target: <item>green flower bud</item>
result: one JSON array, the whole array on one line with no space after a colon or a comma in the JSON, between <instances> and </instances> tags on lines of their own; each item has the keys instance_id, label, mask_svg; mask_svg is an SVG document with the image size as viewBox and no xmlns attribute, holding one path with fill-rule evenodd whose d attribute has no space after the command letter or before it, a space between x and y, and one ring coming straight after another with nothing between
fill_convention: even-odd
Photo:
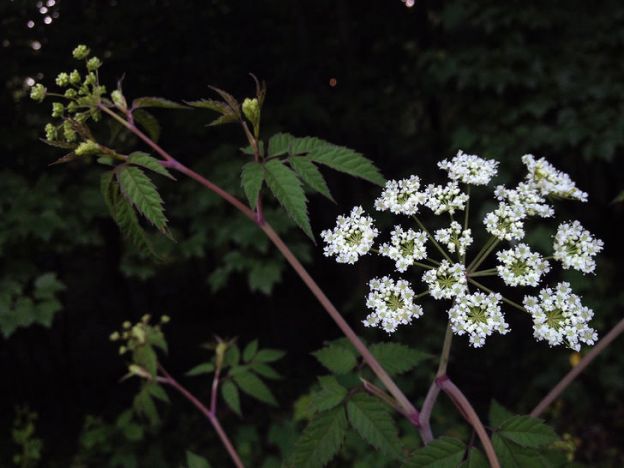
<instances>
[{"instance_id":1,"label":"green flower bud","mask_svg":"<svg viewBox=\"0 0 624 468\"><path fill-rule=\"evenodd\" d=\"M30 98L34 100L34 101L41 102L45 99L47 91L47 88L45 87L41 84L35 84L31 89Z\"/></svg>"},{"instance_id":2,"label":"green flower bud","mask_svg":"<svg viewBox=\"0 0 624 468\"><path fill-rule=\"evenodd\" d=\"M69 76L67 73L63 72L56 77L56 84L61 87L65 87L69 85L70 81Z\"/></svg>"},{"instance_id":3,"label":"green flower bud","mask_svg":"<svg viewBox=\"0 0 624 468\"><path fill-rule=\"evenodd\" d=\"M74 151L77 156L82 156L91 155L100 152L99 146L97 143L91 140L87 140L79 144L79 145ZM124 329L125 327L125 321L124 323Z\"/></svg>"},{"instance_id":4,"label":"green flower bud","mask_svg":"<svg viewBox=\"0 0 624 468\"><path fill-rule=\"evenodd\" d=\"M84 84L88 86L89 85L94 85L96 82L96 76L93 72L89 72L84 81Z\"/></svg>"},{"instance_id":5,"label":"green flower bud","mask_svg":"<svg viewBox=\"0 0 624 468\"><path fill-rule=\"evenodd\" d=\"M52 104L52 117L62 117L64 112L64 106L62 103L56 102Z\"/></svg>"},{"instance_id":6,"label":"green flower bud","mask_svg":"<svg viewBox=\"0 0 624 468\"><path fill-rule=\"evenodd\" d=\"M67 104L67 109L69 113L73 113L77 111L78 110L78 106L76 102L71 102Z\"/></svg>"},{"instance_id":7,"label":"green flower bud","mask_svg":"<svg viewBox=\"0 0 624 468\"><path fill-rule=\"evenodd\" d=\"M127 111L127 103L125 98L121 92L120 90L116 90L111 93L111 98L113 102L117 108L124 112Z\"/></svg>"},{"instance_id":8,"label":"green flower bud","mask_svg":"<svg viewBox=\"0 0 624 468\"><path fill-rule=\"evenodd\" d=\"M77 134L69 120L65 120L63 124L63 133L65 140L69 143L75 142L77 138Z\"/></svg>"},{"instance_id":9,"label":"green flower bud","mask_svg":"<svg viewBox=\"0 0 624 468\"><path fill-rule=\"evenodd\" d=\"M81 76L80 74L77 70L73 70L70 74L69 76L69 80L71 84L76 85L80 84L81 80Z\"/></svg>"},{"instance_id":10,"label":"green flower bud","mask_svg":"<svg viewBox=\"0 0 624 468\"><path fill-rule=\"evenodd\" d=\"M67 89L64 94L65 97L71 99L75 98L77 96L77 92L75 89L69 88L71 89Z\"/></svg>"},{"instance_id":11,"label":"green flower bud","mask_svg":"<svg viewBox=\"0 0 624 468\"><path fill-rule=\"evenodd\" d=\"M73 50L72 54L75 59L80 60L86 59L90 53L90 49L85 45L79 45Z\"/></svg>"},{"instance_id":12,"label":"green flower bud","mask_svg":"<svg viewBox=\"0 0 624 468\"><path fill-rule=\"evenodd\" d=\"M49 123L45 126L46 139L49 141L56 140L58 136L57 128L53 124Z\"/></svg>"},{"instance_id":13,"label":"green flower bud","mask_svg":"<svg viewBox=\"0 0 624 468\"><path fill-rule=\"evenodd\" d=\"M86 65L88 70L90 71L94 71L101 67L102 63L100 59L97 57L93 57L88 60Z\"/></svg>"},{"instance_id":14,"label":"green flower bud","mask_svg":"<svg viewBox=\"0 0 624 468\"><path fill-rule=\"evenodd\" d=\"M257 99L255 98L251 99L247 98L243 101L242 108L244 114L251 123L255 126L258 124L260 117L260 107Z\"/></svg>"},{"instance_id":15,"label":"green flower bud","mask_svg":"<svg viewBox=\"0 0 624 468\"><path fill-rule=\"evenodd\" d=\"M116 331L112 333L109 338L112 341L116 341L120 339L120 335L119 332Z\"/></svg>"}]
</instances>

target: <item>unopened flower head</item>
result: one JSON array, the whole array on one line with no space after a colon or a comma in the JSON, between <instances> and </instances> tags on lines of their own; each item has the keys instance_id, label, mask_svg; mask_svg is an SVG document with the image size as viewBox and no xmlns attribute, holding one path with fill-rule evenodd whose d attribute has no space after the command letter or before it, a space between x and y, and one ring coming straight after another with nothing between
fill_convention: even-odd
<instances>
[{"instance_id":1,"label":"unopened flower head","mask_svg":"<svg viewBox=\"0 0 624 468\"><path fill-rule=\"evenodd\" d=\"M402 272L406 271L408 267L414 264L414 261L423 259L427 257L427 253L426 246L427 236L424 231L417 232L411 229L403 230L400 226L396 226L391 233L391 242L382 244L379 249L379 253L384 256L388 257L395 261L397 271Z\"/></svg>"},{"instance_id":2,"label":"unopened flower head","mask_svg":"<svg viewBox=\"0 0 624 468\"><path fill-rule=\"evenodd\" d=\"M469 155L459 150L456 156L450 160L443 160L437 163L439 168L448 171L448 175L450 179L473 185L487 185L496 174L499 162L482 158L476 155Z\"/></svg>"},{"instance_id":3,"label":"unopened flower head","mask_svg":"<svg viewBox=\"0 0 624 468\"><path fill-rule=\"evenodd\" d=\"M572 268L587 273L594 272L596 264L594 258L599 252L603 250L604 244L602 240L596 238L577 221L572 222L565 222L560 225L555 236L554 245L554 258L562 263L563 269L568 269Z\"/></svg>"},{"instance_id":4,"label":"unopened flower head","mask_svg":"<svg viewBox=\"0 0 624 468\"><path fill-rule=\"evenodd\" d=\"M565 343L571 349L579 351L581 342L592 346L598 338L595 330L587 325L593 316L593 311L587 307L582 305L579 296L572 293L569 283L561 282L554 289L548 288L542 289L538 296L524 296L524 306L533 318L534 337L539 341L547 341L550 346L557 346Z\"/></svg>"},{"instance_id":5,"label":"unopened flower head","mask_svg":"<svg viewBox=\"0 0 624 468\"><path fill-rule=\"evenodd\" d=\"M514 189L509 189L502 186L497 186L494 193L496 197L499 201L504 202L508 205L518 207L525 212L527 216L537 216L546 218L554 216L554 211L553 207L549 205L536 187L530 183L522 182Z\"/></svg>"},{"instance_id":6,"label":"unopened flower head","mask_svg":"<svg viewBox=\"0 0 624 468\"><path fill-rule=\"evenodd\" d=\"M470 229L463 230L462 226L454 220L448 228L436 230L434 235L435 239L446 246L449 252L454 253L456 252L461 256L465 255L467 247L472 244L473 240Z\"/></svg>"},{"instance_id":7,"label":"unopened flower head","mask_svg":"<svg viewBox=\"0 0 624 468\"><path fill-rule=\"evenodd\" d=\"M31 87L30 98L33 100L38 102L42 102L45 98L47 93L47 88L41 84L39 83L38 83Z\"/></svg>"},{"instance_id":8,"label":"unopened flower head","mask_svg":"<svg viewBox=\"0 0 624 468\"><path fill-rule=\"evenodd\" d=\"M458 263L452 264L446 260L443 260L438 268L429 270L424 273L422 277L423 281L428 285L430 295L436 299L449 299L453 297L464 295L467 291L467 284L464 265Z\"/></svg>"},{"instance_id":9,"label":"unopened flower head","mask_svg":"<svg viewBox=\"0 0 624 468\"><path fill-rule=\"evenodd\" d=\"M468 334L470 343L474 348L483 346L486 337L491 335L495 331L501 334L505 334L509 332L509 327L502 314L500 304L501 298L501 294L486 294L481 292L477 292L472 294L461 296L456 299L454 304L448 312L452 330L454 334L461 335Z\"/></svg>"},{"instance_id":10,"label":"unopened flower head","mask_svg":"<svg viewBox=\"0 0 624 468\"><path fill-rule=\"evenodd\" d=\"M496 210L487 214L484 219L485 228L491 234L501 240L521 240L524 236L524 224L525 212L522 207L509 205L505 203L500 203Z\"/></svg>"},{"instance_id":11,"label":"unopened flower head","mask_svg":"<svg viewBox=\"0 0 624 468\"><path fill-rule=\"evenodd\" d=\"M528 245L521 243L513 248L501 251L497 253L497 257L500 263L497 267L498 274L508 286L538 286L542 276L550 270L550 265L539 253L531 251Z\"/></svg>"},{"instance_id":12,"label":"unopened flower head","mask_svg":"<svg viewBox=\"0 0 624 468\"><path fill-rule=\"evenodd\" d=\"M372 311L363 322L366 327L379 327L389 333L394 332L399 325L405 325L410 323L413 318L419 318L423 313L422 308L418 305L414 304L414 293L407 281L403 280L394 281L388 275L381 278L375 278L369 282L370 290L366 304Z\"/></svg>"},{"instance_id":13,"label":"unopened flower head","mask_svg":"<svg viewBox=\"0 0 624 468\"><path fill-rule=\"evenodd\" d=\"M420 177L413 175L409 178L400 180L391 180L387 181L380 197L375 200L375 208L379 211L389 211L394 214L414 215L418 212L419 208L425 201L426 197L424 193L419 191L421 186Z\"/></svg>"},{"instance_id":14,"label":"unopened flower head","mask_svg":"<svg viewBox=\"0 0 624 468\"><path fill-rule=\"evenodd\" d=\"M445 185L429 185L426 189L426 198L425 205L433 211L437 215L447 212L452 214L457 210L464 210L469 197L467 194L461 191L457 182L450 182Z\"/></svg>"},{"instance_id":15,"label":"unopened flower head","mask_svg":"<svg viewBox=\"0 0 624 468\"><path fill-rule=\"evenodd\" d=\"M586 202L588 197L586 193L578 189L568 174L558 170L553 166L543 157L536 160L532 154L522 156L522 160L528 170L527 179L545 196L553 196L557 197L577 200Z\"/></svg>"},{"instance_id":16,"label":"unopened flower head","mask_svg":"<svg viewBox=\"0 0 624 468\"><path fill-rule=\"evenodd\" d=\"M378 234L378 230L374 227L372 218L364 215L364 210L359 206L355 206L348 217L340 216L337 219L337 226L332 230L326 230L321 233L321 237L327 244L324 249L324 256L336 256L337 263L348 263L353 264L358 260L360 256L367 254L370 250L374 241Z\"/></svg>"},{"instance_id":17,"label":"unopened flower head","mask_svg":"<svg viewBox=\"0 0 624 468\"><path fill-rule=\"evenodd\" d=\"M78 60L82 60L86 59L89 55L90 54L90 50L86 45L82 44L80 45L79 45L73 50L72 54L74 58Z\"/></svg>"}]
</instances>

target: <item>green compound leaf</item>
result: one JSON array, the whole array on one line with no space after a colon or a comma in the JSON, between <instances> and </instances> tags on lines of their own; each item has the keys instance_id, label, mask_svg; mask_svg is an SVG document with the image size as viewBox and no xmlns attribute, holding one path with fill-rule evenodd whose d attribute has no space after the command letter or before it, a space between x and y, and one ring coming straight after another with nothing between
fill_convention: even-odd
<instances>
[{"instance_id":1,"label":"green compound leaf","mask_svg":"<svg viewBox=\"0 0 624 468\"><path fill-rule=\"evenodd\" d=\"M323 376L318 378L322 389L312 395L312 403L317 411L321 412L335 407L341 403L346 397L348 392L346 388L338 383L337 379L333 376Z\"/></svg>"},{"instance_id":2,"label":"green compound leaf","mask_svg":"<svg viewBox=\"0 0 624 468\"><path fill-rule=\"evenodd\" d=\"M241 184L249 202L251 208L255 209L259 195L264 179L264 171L262 165L257 162L249 162L242 167L241 176Z\"/></svg>"},{"instance_id":3,"label":"green compound leaf","mask_svg":"<svg viewBox=\"0 0 624 468\"><path fill-rule=\"evenodd\" d=\"M141 168L122 165L117 168L115 172L117 180L122 192L128 201L147 219L158 229L162 232L166 234L167 219L164 214L163 202L155 186Z\"/></svg>"},{"instance_id":4,"label":"green compound leaf","mask_svg":"<svg viewBox=\"0 0 624 468\"><path fill-rule=\"evenodd\" d=\"M401 374L409 371L425 360L431 358L428 354L401 344L388 342L389 343L378 343L371 346L370 350L375 357L386 371L391 375Z\"/></svg>"},{"instance_id":5,"label":"green compound leaf","mask_svg":"<svg viewBox=\"0 0 624 468\"><path fill-rule=\"evenodd\" d=\"M505 421L513 417L515 415L509 411L501 405L495 400L492 400L489 410L489 422L491 427L497 428Z\"/></svg>"},{"instance_id":6,"label":"green compound leaf","mask_svg":"<svg viewBox=\"0 0 624 468\"><path fill-rule=\"evenodd\" d=\"M296 138L291 144L290 155L296 155L307 154L311 160L324 165L333 169L371 182L381 186L385 185L385 179L381 174L378 168L368 159L361 154L351 149L335 145L323 140L313 137Z\"/></svg>"},{"instance_id":7,"label":"green compound leaf","mask_svg":"<svg viewBox=\"0 0 624 468\"><path fill-rule=\"evenodd\" d=\"M255 355L258 349L258 341L257 339L248 343L245 347L243 351L243 359L246 363L247 362L251 361Z\"/></svg>"},{"instance_id":8,"label":"green compound leaf","mask_svg":"<svg viewBox=\"0 0 624 468\"><path fill-rule=\"evenodd\" d=\"M132 153L128 157L128 162L129 164L142 167L169 178L173 180L176 180L167 169L161 164L159 160L153 157L146 153L137 151Z\"/></svg>"},{"instance_id":9,"label":"green compound leaf","mask_svg":"<svg viewBox=\"0 0 624 468\"><path fill-rule=\"evenodd\" d=\"M535 448L542 447L559 439L553 429L547 425L540 419L523 415L521 416L514 416L504 421L500 426L497 432L500 436L512 441L521 446Z\"/></svg>"},{"instance_id":10,"label":"green compound leaf","mask_svg":"<svg viewBox=\"0 0 624 468\"><path fill-rule=\"evenodd\" d=\"M187 376L195 376L207 374L211 374L214 370L214 366L212 363L206 362L207 363L202 363L194 367L188 371L186 373Z\"/></svg>"},{"instance_id":11,"label":"green compound leaf","mask_svg":"<svg viewBox=\"0 0 624 468\"><path fill-rule=\"evenodd\" d=\"M138 109L133 112L133 117L136 123L137 123L146 131L148 135L154 142L158 142L161 133L161 129L160 125L158 121L152 114L145 110L141 109Z\"/></svg>"},{"instance_id":12,"label":"green compound leaf","mask_svg":"<svg viewBox=\"0 0 624 468\"><path fill-rule=\"evenodd\" d=\"M242 415L240 403L240 398L238 389L234 383L230 380L226 380L221 387L221 394L224 400L230 409L240 416Z\"/></svg>"},{"instance_id":13,"label":"green compound leaf","mask_svg":"<svg viewBox=\"0 0 624 468\"><path fill-rule=\"evenodd\" d=\"M374 397L364 393L360 393L353 396L347 403L347 410L349 421L363 439L387 455L396 458L401 458L401 448L397 429L394 421L386 404Z\"/></svg>"},{"instance_id":14,"label":"green compound leaf","mask_svg":"<svg viewBox=\"0 0 624 468\"><path fill-rule=\"evenodd\" d=\"M416 451L410 459L406 466L422 468L456 468L461 462L463 458L465 450L465 444L460 440L444 436L433 441L426 446Z\"/></svg>"},{"instance_id":15,"label":"green compound leaf","mask_svg":"<svg viewBox=\"0 0 624 468\"><path fill-rule=\"evenodd\" d=\"M235 382L241 390L250 396L258 400L276 407L278 405L277 401L270 390L261 379L251 372L246 372L244 373L238 373L232 377Z\"/></svg>"},{"instance_id":16,"label":"green compound leaf","mask_svg":"<svg viewBox=\"0 0 624 468\"><path fill-rule=\"evenodd\" d=\"M158 97L141 97L133 100L132 107L133 109L144 108L156 108L179 109L188 109L188 107L184 105L164 98Z\"/></svg>"},{"instance_id":17,"label":"green compound leaf","mask_svg":"<svg viewBox=\"0 0 624 468\"><path fill-rule=\"evenodd\" d=\"M314 240L307 210L307 199L300 180L295 173L282 162L276 159L273 159L264 164L265 172L265 179L268 186L279 202L285 209L289 215L304 232L309 237Z\"/></svg>"},{"instance_id":18,"label":"green compound leaf","mask_svg":"<svg viewBox=\"0 0 624 468\"><path fill-rule=\"evenodd\" d=\"M335 374L344 374L352 370L357 363L357 358L353 350L336 344L332 344L312 353L322 365Z\"/></svg>"},{"instance_id":19,"label":"green compound leaf","mask_svg":"<svg viewBox=\"0 0 624 468\"><path fill-rule=\"evenodd\" d=\"M328 186L323 176L320 171L308 157L292 157L288 160L291 166L303 181L314 190L321 194L330 200L335 203Z\"/></svg>"},{"instance_id":20,"label":"green compound leaf","mask_svg":"<svg viewBox=\"0 0 624 468\"><path fill-rule=\"evenodd\" d=\"M539 458L539 453L534 449L522 447L494 432L492 438L492 442L496 455L502 467L509 468L538 468L547 466L540 462Z\"/></svg>"},{"instance_id":21,"label":"green compound leaf","mask_svg":"<svg viewBox=\"0 0 624 468\"><path fill-rule=\"evenodd\" d=\"M261 363L252 362L249 367L255 372L259 375L267 379L274 380L279 380L283 377L271 367L269 365Z\"/></svg>"},{"instance_id":22,"label":"green compound leaf","mask_svg":"<svg viewBox=\"0 0 624 468\"><path fill-rule=\"evenodd\" d=\"M274 135L269 139L268 148L268 157L280 156L289 153L290 144L296 139L293 135L286 133L279 133Z\"/></svg>"},{"instance_id":23,"label":"green compound leaf","mask_svg":"<svg viewBox=\"0 0 624 468\"><path fill-rule=\"evenodd\" d=\"M187 468L210 468L210 463L205 458L198 455L190 451L186 451L186 458Z\"/></svg>"},{"instance_id":24,"label":"green compound leaf","mask_svg":"<svg viewBox=\"0 0 624 468\"><path fill-rule=\"evenodd\" d=\"M347 420L344 408L341 406L315 416L308 425L297 442L294 449L293 458L294 466L301 468L315 468L324 466L336 455L343 443L346 434L347 424Z\"/></svg>"}]
</instances>

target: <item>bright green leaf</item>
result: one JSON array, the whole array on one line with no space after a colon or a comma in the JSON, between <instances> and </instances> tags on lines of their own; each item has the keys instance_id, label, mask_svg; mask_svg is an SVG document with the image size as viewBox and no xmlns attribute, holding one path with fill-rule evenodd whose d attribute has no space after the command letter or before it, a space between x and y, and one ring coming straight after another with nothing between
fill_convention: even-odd
<instances>
[{"instance_id":1,"label":"bright green leaf","mask_svg":"<svg viewBox=\"0 0 624 468\"><path fill-rule=\"evenodd\" d=\"M128 156L128 163L132 165L140 166L147 169L169 178L173 180L176 180L167 169L161 164L159 160L155 158L144 152L137 151L132 153Z\"/></svg>"},{"instance_id":2,"label":"bright green leaf","mask_svg":"<svg viewBox=\"0 0 624 468\"><path fill-rule=\"evenodd\" d=\"M228 407L238 415L241 416L240 398L238 389L234 383L230 380L226 380L221 387L221 394Z\"/></svg>"},{"instance_id":3,"label":"bright green leaf","mask_svg":"<svg viewBox=\"0 0 624 468\"><path fill-rule=\"evenodd\" d=\"M514 442L521 446L526 447L538 448L549 444L557 440L558 438L554 430L540 419L529 416L523 415L521 416L514 416L501 424L497 432L501 436Z\"/></svg>"},{"instance_id":4,"label":"bright green leaf","mask_svg":"<svg viewBox=\"0 0 624 468\"><path fill-rule=\"evenodd\" d=\"M264 402L273 406L277 406L278 404L275 398L270 390L262 380L254 374L250 372L237 374L232 377L241 390L256 399L260 401Z\"/></svg>"},{"instance_id":5,"label":"bright green leaf","mask_svg":"<svg viewBox=\"0 0 624 468\"><path fill-rule=\"evenodd\" d=\"M391 375L401 374L411 370L423 361L431 357L426 353L399 343L388 342L384 343L379 343L375 344L370 347L371 352L387 372Z\"/></svg>"},{"instance_id":6,"label":"bright green leaf","mask_svg":"<svg viewBox=\"0 0 624 468\"><path fill-rule=\"evenodd\" d=\"M194 376L213 373L214 369L214 365L212 363L206 362L207 363L202 363L194 367L188 371L186 373L187 376Z\"/></svg>"},{"instance_id":7,"label":"bright green leaf","mask_svg":"<svg viewBox=\"0 0 624 468\"><path fill-rule=\"evenodd\" d=\"M146 174L139 167L125 166L118 166L118 170L116 170L116 176L122 192L125 196L136 208L141 213L157 228L164 233L166 232L167 219L164 214L163 202L155 186Z\"/></svg>"},{"instance_id":8,"label":"bright green leaf","mask_svg":"<svg viewBox=\"0 0 624 468\"><path fill-rule=\"evenodd\" d=\"M315 409L320 412L333 408L340 404L345 398L348 392L344 386L340 385L334 376L323 376L319 378L321 389L312 395L312 401Z\"/></svg>"},{"instance_id":9,"label":"bright green leaf","mask_svg":"<svg viewBox=\"0 0 624 468\"><path fill-rule=\"evenodd\" d=\"M242 168L241 177L241 184L248 199L252 209L255 209L264 179L264 171L262 165L256 161L245 164Z\"/></svg>"},{"instance_id":10,"label":"bright green leaf","mask_svg":"<svg viewBox=\"0 0 624 468\"><path fill-rule=\"evenodd\" d=\"M425 468L454 468L458 467L462 460L465 452L465 445L462 441L449 437L443 436L436 439L424 447L416 450L406 466L412 467Z\"/></svg>"},{"instance_id":11,"label":"bright green leaf","mask_svg":"<svg viewBox=\"0 0 624 468\"><path fill-rule=\"evenodd\" d=\"M332 196L325 180L319 169L306 157L298 156L296 157L292 157L288 160L291 166L303 181L314 190L320 193L331 201L335 202Z\"/></svg>"},{"instance_id":12,"label":"bright green leaf","mask_svg":"<svg viewBox=\"0 0 624 468\"><path fill-rule=\"evenodd\" d=\"M352 370L357 363L357 358L355 352L351 349L335 344L331 344L311 354L315 356L320 363L332 372L336 374L344 374Z\"/></svg>"},{"instance_id":13,"label":"bright green leaf","mask_svg":"<svg viewBox=\"0 0 624 468\"><path fill-rule=\"evenodd\" d=\"M288 153L290 144L296 138L292 135L287 133L279 133L274 135L269 139L268 148L268 157L280 156Z\"/></svg>"},{"instance_id":14,"label":"bright green leaf","mask_svg":"<svg viewBox=\"0 0 624 468\"><path fill-rule=\"evenodd\" d=\"M343 443L346 434L347 424L344 407L340 406L326 412L318 414L308 425L295 445L293 456L294 465L298 468L310 468L323 467L336 455Z\"/></svg>"},{"instance_id":15,"label":"bright green leaf","mask_svg":"<svg viewBox=\"0 0 624 468\"><path fill-rule=\"evenodd\" d=\"M145 110L141 109L136 109L133 113L134 120L145 130L152 141L158 142L160 136L161 130L160 124L156 118L152 114Z\"/></svg>"}]
</instances>

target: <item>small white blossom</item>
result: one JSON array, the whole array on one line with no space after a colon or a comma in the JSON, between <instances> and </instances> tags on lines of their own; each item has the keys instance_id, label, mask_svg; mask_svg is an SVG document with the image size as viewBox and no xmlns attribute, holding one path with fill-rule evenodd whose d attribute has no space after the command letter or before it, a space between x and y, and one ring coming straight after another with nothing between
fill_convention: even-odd
<instances>
[{"instance_id":1,"label":"small white blossom","mask_svg":"<svg viewBox=\"0 0 624 468\"><path fill-rule=\"evenodd\" d=\"M418 318L423 315L422 307L413 303L414 293L407 281L403 280L394 281L388 275L381 278L375 278L369 282L370 291L366 303L367 307L373 310L363 322L366 327L379 327L389 333L394 332L399 325L405 325L410 323L413 318Z\"/></svg>"},{"instance_id":2,"label":"small white blossom","mask_svg":"<svg viewBox=\"0 0 624 468\"><path fill-rule=\"evenodd\" d=\"M590 232L583 228L579 221L574 221L571 223L565 222L560 225L555 236L554 247L554 258L562 263L564 269L572 268L586 273L590 273L594 271L596 264L594 258L599 252L603 250L604 245L603 241L594 237Z\"/></svg>"},{"instance_id":3,"label":"small white blossom","mask_svg":"<svg viewBox=\"0 0 624 468\"><path fill-rule=\"evenodd\" d=\"M473 240L470 229L463 230L461 225L457 222L453 221L449 228L436 230L434 235L435 239L439 242L443 244L448 248L449 252L453 253L457 250L458 254L461 256L465 255L467 247L472 244Z\"/></svg>"},{"instance_id":4,"label":"small white blossom","mask_svg":"<svg viewBox=\"0 0 624 468\"><path fill-rule=\"evenodd\" d=\"M484 159L476 155L469 155L459 150L456 156L450 160L443 160L437 163L439 168L448 171L448 175L450 179L468 184L477 185L487 185L496 174L499 163L498 161Z\"/></svg>"},{"instance_id":5,"label":"small white blossom","mask_svg":"<svg viewBox=\"0 0 624 468\"><path fill-rule=\"evenodd\" d=\"M391 180L387 181L380 197L375 200L375 208L379 211L389 211L395 214L400 214L413 215L417 213L420 205L424 203L426 198L425 194L419 191L421 184L418 176L412 175L409 179L395 180Z\"/></svg>"},{"instance_id":6,"label":"small white blossom","mask_svg":"<svg viewBox=\"0 0 624 468\"><path fill-rule=\"evenodd\" d=\"M516 205L512 206L505 203L500 203L496 210L487 214L484 219L484 223L487 231L499 239L503 240L521 240L524 236L524 219L526 214L523 208Z\"/></svg>"},{"instance_id":7,"label":"small white blossom","mask_svg":"<svg viewBox=\"0 0 624 468\"><path fill-rule=\"evenodd\" d=\"M495 294L487 294L480 292L462 296L456 299L454 304L448 312L452 330L455 334L460 335L468 334L470 344L475 348L483 346L486 337L491 335L495 331L501 334L506 334L509 330L509 326L505 321L500 308L501 295L497 293Z\"/></svg>"},{"instance_id":8,"label":"small white blossom","mask_svg":"<svg viewBox=\"0 0 624 468\"><path fill-rule=\"evenodd\" d=\"M438 268L429 270L424 273L422 279L428 286L430 295L436 299L449 299L456 296L464 295L467 291L467 282L465 274L465 266L459 263L452 264L446 260L443 260Z\"/></svg>"},{"instance_id":9,"label":"small white blossom","mask_svg":"<svg viewBox=\"0 0 624 468\"><path fill-rule=\"evenodd\" d=\"M517 206L521 208L525 211L527 216L537 216L546 218L554 216L554 209L549 205L536 187L530 183L522 182L514 189L508 189L501 185L496 187L494 194L498 200L512 206Z\"/></svg>"},{"instance_id":10,"label":"small white blossom","mask_svg":"<svg viewBox=\"0 0 624 468\"><path fill-rule=\"evenodd\" d=\"M497 257L501 265L497 265L498 274L508 286L537 286L542 276L550 270L550 265L539 253L531 251L528 245L521 243L514 248L498 252Z\"/></svg>"},{"instance_id":11,"label":"small white blossom","mask_svg":"<svg viewBox=\"0 0 624 468\"><path fill-rule=\"evenodd\" d=\"M391 233L391 242L382 244L379 250L380 254L386 256L395 261L397 271L402 272L406 271L408 267L414 264L414 261L423 259L427 257L426 245L427 236L424 231L415 232L413 229L403 230L400 226L396 226Z\"/></svg>"},{"instance_id":12,"label":"small white blossom","mask_svg":"<svg viewBox=\"0 0 624 468\"><path fill-rule=\"evenodd\" d=\"M586 202L588 197L586 193L578 189L568 174L558 170L553 166L543 157L537 160L530 154L522 156L522 160L528 170L527 179L545 196L553 196L557 197L577 200Z\"/></svg>"},{"instance_id":13,"label":"small white blossom","mask_svg":"<svg viewBox=\"0 0 624 468\"><path fill-rule=\"evenodd\" d=\"M580 342L590 345L594 344L598 338L595 330L587 325L593 316L593 311L587 307L582 305L579 296L572 294L569 283L561 282L554 289L546 288L541 290L538 297L534 296L524 296L524 306L533 318L534 337L539 341L546 340L550 346L560 345L565 342L570 349L580 351Z\"/></svg>"},{"instance_id":14,"label":"small white blossom","mask_svg":"<svg viewBox=\"0 0 624 468\"><path fill-rule=\"evenodd\" d=\"M452 214L457 210L464 210L469 197L466 193L462 193L457 182L450 182L445 185L428 185L425 191L426 197L425 205L433 211L437 215L447 212Z\"/></svg>"},{"instance_id":15,"label":"small white blossom","mask_svg":"<svg viewBox=\"0 0 624 468\"><path fill-rule=\"evenodd\" d=\"M355 206L348 217L338 215L336 227L332 230L325 230L321 233L321 237L327 244L324 249L324 256L336 256L337 263L348 263L353 264L362 256L369 252L379 231L373 226L373 219L369 216L364 216L364 210L359 206Z\"/></svg>"}]
</instances>

